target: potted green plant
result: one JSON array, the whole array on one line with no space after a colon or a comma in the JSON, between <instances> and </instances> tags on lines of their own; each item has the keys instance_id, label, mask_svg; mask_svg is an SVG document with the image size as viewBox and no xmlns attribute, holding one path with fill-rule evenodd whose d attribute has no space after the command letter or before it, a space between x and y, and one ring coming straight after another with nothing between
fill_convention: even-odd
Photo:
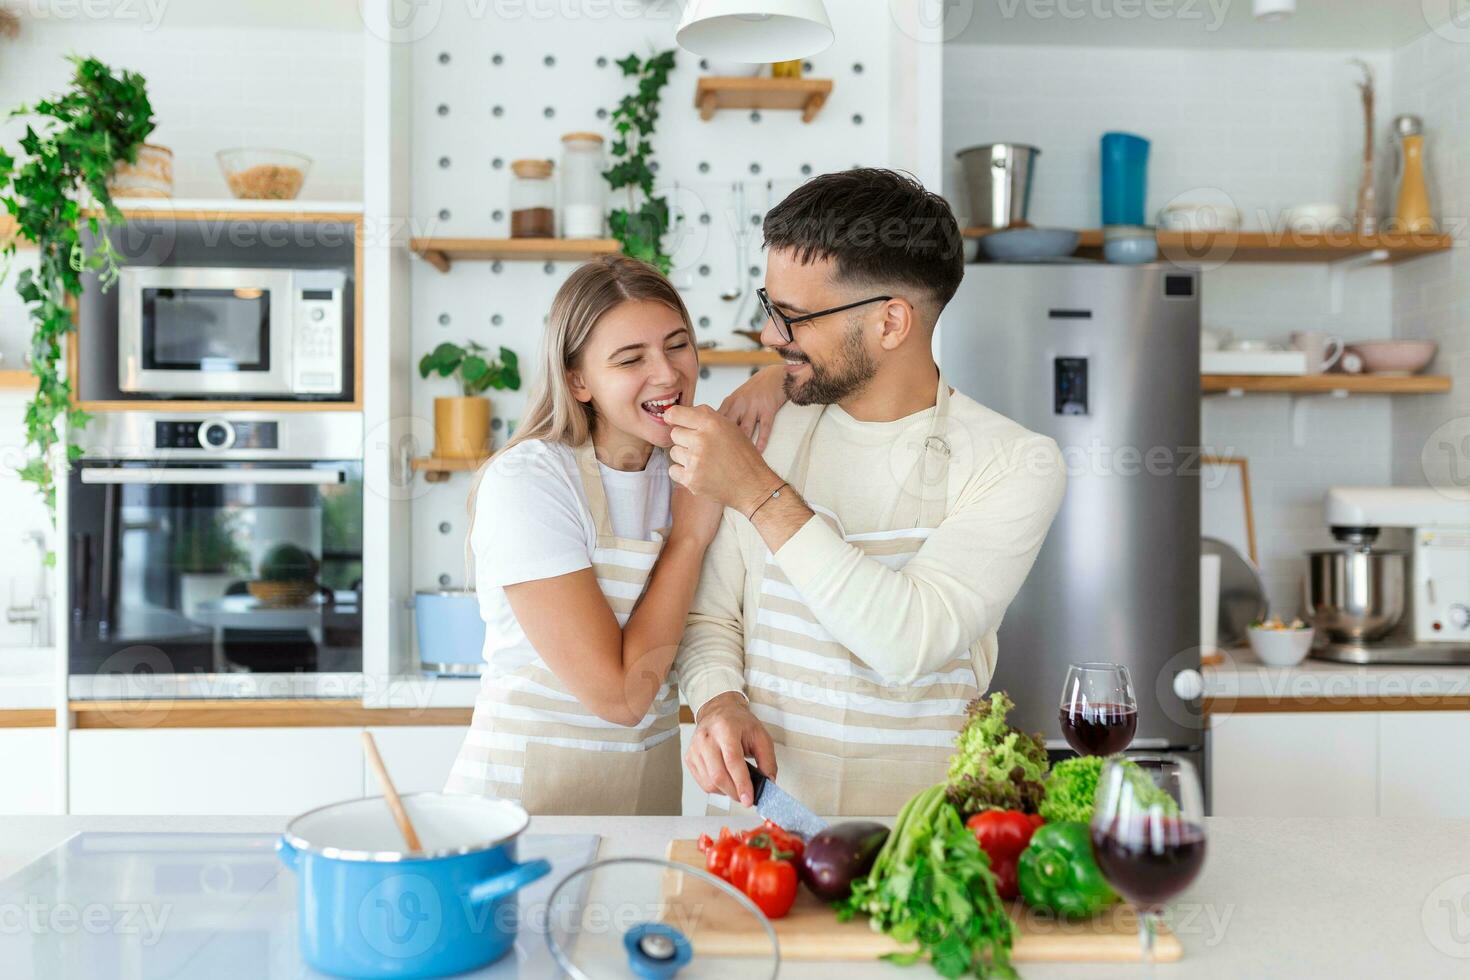
<instances>
[{"instance_id":1,"label":"potted green plant","mask_svg":"<svg viewBox=\"0 0 1470 980\"><path fill-rule=\"evenodd\" d=\"M281 542L272 546L260 560L256 579L249 582L247 586L249 593L264 605L276 607L290 607L302 605L315 594L319 563L311 553L291 542Z\"/></svg>"},{"instance_id":2,"label":"potted green plant","mask_svg":"<svg viewBox=\"0 0 1470 980\"><path fill-rule=\"evenodd\" d=\"M106 186L118 162L135 163L138 150L155 126L143 76L127 71L117 74L96 59L71 58L76 69L69 88L58 97L15 109L10 116L35 116L19 141L20 155L16 158L0 150L0 202L14 221L17 233L3 247L7 258L15 253L17 236L36 245L36 267L20 272L16 289L28 308L33 330L29 352L38 387L25 415L27 442L34 450L19 471L23 479L36 485L53 517L55 512L54 449L67 438L65 464L77 459L82 452L58 429L79 430L89 417L72 406L70 382L62 372L63 342L73 327L70 305L81 295L83 274L97 272L104 290L117 279L117 258L103 225L123 222ZM82 235L84 229L96 244L84 249Z\"/></svg>"},{"instance_id":3,"label":"potted green plant","mask_svg":"<svg viewBox=\"0 0 1470 980\"><path fill-rule=\"evenodd\" d=\"M180 607L185 616L193 617L202 603L223 596L230 585L248 574L249 564L248 555L236 540L237 515L228 511L217 511L202 520L194 520L173 530L171 563L179 576L179 595Z\"/></svg>"},{"instance_id":4,"label":"potted green plant","mask_svg":"<svg viewBox=\"0 0 1470 980\"><path fill-rule=\"evenodd\" d=\"M457 376L462 394L457 397L436 397L434 405L435 457L460 459L478 459L490 454L490 399L481 396L486 389L518 390L520 386L517 355L507 347L499 347L499 360L486 357L488 349L472 340L462 347L450 342L442 343L420 360L420 376L426 379L435 374L441 377Z\"/></svg>"},{"instance_id":5,"label":"potted green plant","mask_svg":"<svg viewBox=\"0 0 1470 980\"><path fill-rule=\"evenodd\" d=\"M610 147L612 165L603 175L613 190L626 190L627 208L613 208L608 216L611 235L621 243L623 253L652 265L665 275L671 272L671 257L663 251L663 236L670 228L670 208L666 198L654 194L653 140L662 92L675 65L675 50L668 49L643 60L635 52L616 62L625 77L636 79L636 92L623 97L611 113L615 137Z\"/></svg>"}]
</instances>

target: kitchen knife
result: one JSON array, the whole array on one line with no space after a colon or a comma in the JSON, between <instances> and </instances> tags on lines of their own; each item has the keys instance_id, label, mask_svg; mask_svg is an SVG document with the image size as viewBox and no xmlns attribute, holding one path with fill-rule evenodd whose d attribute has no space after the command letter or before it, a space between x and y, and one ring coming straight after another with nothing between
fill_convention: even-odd
<instances>
[{"instance_id":1,"label":"kitchen knife","mask_svg":"<svg viewBox=\"0 0 1470 980\"><path fill-rule=\"evenodd\" d=\"M785 830L806 840L829 825L804 805L782 789L747 760L747 765L752 782L756 810L762 817L770 820Z\"/></svg>"}]
</instances>

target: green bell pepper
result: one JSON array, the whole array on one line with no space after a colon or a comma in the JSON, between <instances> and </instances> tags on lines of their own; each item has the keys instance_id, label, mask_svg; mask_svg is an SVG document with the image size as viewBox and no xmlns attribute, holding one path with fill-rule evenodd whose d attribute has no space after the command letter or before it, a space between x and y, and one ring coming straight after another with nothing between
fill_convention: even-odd
<instances>
[{"instance_id":1,"label":"green bell pepper","mask_svg":"<svg viewBox=\"0 0 1470 980\"><path fill-rule=\"evenodd\" d=\"M1036 830L1027 848L1020 856L1018 867L1018 883L1021 896L1030 906L1067 918L1087 917L1114 903L1118 898L1101 874L1092 854L1089 825L1080 822L1064 821L1045 824Z\"/></svg>"}]
</instances>

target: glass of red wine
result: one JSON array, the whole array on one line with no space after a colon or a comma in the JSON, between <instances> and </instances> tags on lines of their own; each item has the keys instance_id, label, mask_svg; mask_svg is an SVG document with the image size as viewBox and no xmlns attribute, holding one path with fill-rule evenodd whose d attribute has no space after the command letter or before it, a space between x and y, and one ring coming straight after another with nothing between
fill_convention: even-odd
<instances>
[{"instance_id":1,"label":"glass of red wine","mask_svg":"<svg viewBox=\"0 0 1470 980\"><path fill-rule=\"evenodd\" d=\"M1059 714L1062 733L1071 747L1081 755L1114 755L1126 749L1133 739L1138 723L1137 705L1128 669L1123 665L1107 663L1084 663L1070 666L1062 692Z\"/></svg>"},{"instance_id":2,"label":"glass of red wine","mask_svg":"<svg viewBox=\"0 0 1470 980\"><path fill-rule=\"evenodd\" d=\"M1091 829L1092 850L1100 871L1114 889L1133 904L1139 915L1140 942L1145 964L1153 961L1157 925L1164 906L1195 879L1205 859L1202 793L1197 773L1188 761L1174 755L1109 758L1100 774Z\"/></svg>"}]
</instances>

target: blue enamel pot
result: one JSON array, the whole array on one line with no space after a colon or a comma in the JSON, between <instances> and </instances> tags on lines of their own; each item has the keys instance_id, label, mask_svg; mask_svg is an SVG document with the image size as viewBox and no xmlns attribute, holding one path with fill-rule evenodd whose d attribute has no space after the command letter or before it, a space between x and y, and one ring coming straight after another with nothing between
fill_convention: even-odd
<instances>
[{"instance_id":1,"label":"blue enamel pot","mask_svg":"<svg viewBox=\"0 0 1470 980\"><path fill-rule=\"evenodd\" d=\"M481 797L415 792L401 797L425 849L407 853L384 799L372 797L322 807L292 819L277 845L278 856L298 878L298 925L301 955L314 969L339 976L359 978L430 978L476 969L503 956L514 944L518 923L517 890L549 873L550 864L542 859L521 864L516 859L517 839L530 823L526 811L512 802Z\"/></svg>"}]
</instances>

